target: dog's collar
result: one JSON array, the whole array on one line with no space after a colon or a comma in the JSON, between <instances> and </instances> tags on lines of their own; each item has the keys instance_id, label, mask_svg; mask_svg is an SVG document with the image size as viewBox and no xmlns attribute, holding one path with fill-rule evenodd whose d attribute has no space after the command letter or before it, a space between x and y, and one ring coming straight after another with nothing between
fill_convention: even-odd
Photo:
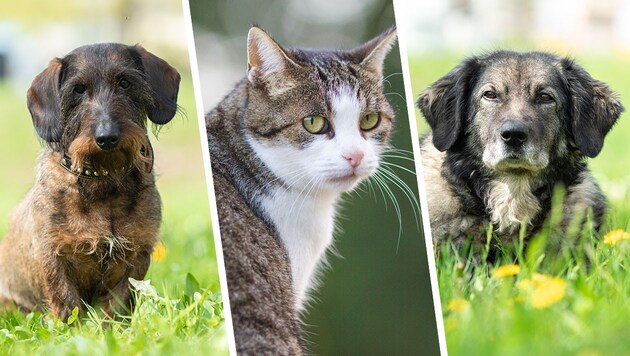
<instances>
[{"instance_id":1,"label":"dog's collar","mask_svg":"<svg viewBox=\"0 0 630 356\"><path fill-rule=\"evenodd\" d=\"M96 180L105 180L110 179L112 173L124 175L130 172L133 166L132 164L118 168L113 172L103 169L96 169L91 164L83 163L82 168L77 168L72 165L70 157L65 152L59 163L67 171L80 178ZM143 146L141 149L141 154L150 159L150 164L148 173L152 172L154 161L154 152L150 140L147 140L148 144L148 149Z\"/></svg>"}]
</instances>

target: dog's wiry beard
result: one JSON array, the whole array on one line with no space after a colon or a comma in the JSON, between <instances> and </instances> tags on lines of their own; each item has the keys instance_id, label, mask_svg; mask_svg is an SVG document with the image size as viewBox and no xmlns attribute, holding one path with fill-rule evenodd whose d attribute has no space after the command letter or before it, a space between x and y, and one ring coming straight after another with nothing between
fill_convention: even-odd
<instances>
[{"instance_id":1,"label":"dog's wiry beard","mask_svg":"<svg viewBox=\"0 0 630 356\"><path fill-rule=\"evenodd\" d=\"M128 124L122 130L121 141L116 149L112 151L103 151L97 145L92 135L81 135L75 138L70 145L67 151L73 168L80 171L87 165L92 169L102 172L106 171L109 176L114 179L125 174L131 169L136 169L147 172L151 169L152 159L150 152L150 145L149 140L144 129L136 125Z\"/></svg>"}]
</instances>

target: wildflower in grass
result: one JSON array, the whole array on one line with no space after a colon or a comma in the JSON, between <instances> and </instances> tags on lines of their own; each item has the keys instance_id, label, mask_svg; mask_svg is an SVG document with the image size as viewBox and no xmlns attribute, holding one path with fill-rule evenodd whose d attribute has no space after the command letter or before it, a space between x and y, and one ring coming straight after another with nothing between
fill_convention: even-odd
<instances>
[{"instance_id":1,"label":"wildflower in grass","mask_svg":"<svg viewBox=\"0 0 630 356\"><path fill-rule=\"evenodd\" d=\"M466 310L470 307L470 303L466 300L461 298L456 298L449 301L448 306L447 306L450 311L458 312L462 312Z\"/></svg>"},{"instance_id":2,"label":"wildflower in grass","mask_svg":"<svg viewBox=\"0 0 630 356\"><path fill-rule=\"evenodd\" d=\"M155 246L152 255L152 261L156 262L163 261L166 257L167 252L166 247L161 240Z\"/></svg>"},{"instance_id":3,"label":"wildflower in grass","mask_svg":"<svg viewBox=\"0 0 630 356\"><path fill-rule=\"evenodd\" d=\"M525 279L518 283L517 287L522 290L532 291L528 302L536 309L542 309L558 302L566 295L566 283L561 278L535 273L531 279Z\"/></svg>"},{"instance_id":4,"label":"wildflower in grass","mask_svg":"<svg viewBox=\"0 0 630 356\"><path fill-rule=\"evenodd\" d=\"M630 239L630 233L627 232L622 229L616 229L607 233L604 237L604 243L611 245L613 245L617 244L617 242L624 240Z\"/></svg>"},{"instance_id":5,"label":"wildflower in grass","mask_svg":"<svg viewBox=\"0 0 630 356\"><path fill-rule=\"evenodd\" d=\"M493 276L495 278L502 278L515 275L519 273L521 269L519 265L513 264L508 264L510 265L505 265L501 266L494 271Z\"/></svg>"}]
</instances>

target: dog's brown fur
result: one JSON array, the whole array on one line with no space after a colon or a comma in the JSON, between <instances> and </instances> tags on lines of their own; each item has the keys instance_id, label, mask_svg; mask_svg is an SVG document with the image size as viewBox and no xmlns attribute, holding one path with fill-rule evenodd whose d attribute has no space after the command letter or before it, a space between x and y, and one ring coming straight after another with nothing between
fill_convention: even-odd
<instances>
[{"instance_id":1,"label":"dog's brown fur","mask_svg":"<svg viewBox=\"0 0 630 356\"><path fill-rule=\"evenodd\" d=\"M49 309L57 317L66 319L76 306L83 311L87 303L111 316L116 312L122 312L132 306L128 278L143 279L149 266L152 249L158 238L161 215L161 205L151 169L152 156L146 130L146 117L158 125L170 121L175 114L179 75L175 69L139 46L132 47L118 44L99 44L78 48L63 59L54 59L46 70L36 77L26 97L36 130L47 145L40 157L34 186L12 214L5 240L0 247L0 297L5 304L14 304L24 310ZM102 149L96 142L95 133L104 121L120 129L120 140L114 148ZM94 170L108 173L105 179L89 179L65 168L59 163L67 156L76 171ZM124 79L131 85L125 89L120 83Z\"/></svg>"}]
</instances>

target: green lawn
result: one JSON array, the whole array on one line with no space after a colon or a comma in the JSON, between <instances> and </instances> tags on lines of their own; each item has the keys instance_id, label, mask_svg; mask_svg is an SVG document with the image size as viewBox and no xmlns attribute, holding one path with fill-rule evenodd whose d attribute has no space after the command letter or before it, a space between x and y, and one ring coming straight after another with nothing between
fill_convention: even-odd
<instances>
[{"instance_id":1,"label":"green lawn","mask_svg":"<svg viewBox=\"0 0 630 356\"><path fill-rule=\"evenodd\" d=\"M184 354L194 350L199 354L227 354L227 344L223 319L223 311L207 195L197 120L190 74L182 73L179 104L184 111L160 132L158 139L152 138L156 156L155 168L158 188L163 199L163 220L161 236L166 252L165 257L154 259L146 278L151 283L143 282L137 295L139 305L131 317L117 322L109 328L103 329L97 315L90 315L80 321L66 321L52 320L47 314L11 312L0 315L0 354L118 354ZM10 210L20 201L34 180L34 166L40 146L33 129L23 94L13 92L5 83L0 83L0 138L0 162L3 168L0 177L0 234L4 236Z\"/></svg>"},{"instance_id":2,"label":"green lawn","mask_svg":"<svg viewBox=\"0 0 630 356\"><path fill-rule=\"evenodd\" d=\"M543 233L536 237L525 251L515 242L515 253L496 264L482 264L473 269L468 258L448 245L437 253L437 268L448 350L451 355L615 355L630 354L630 340L626 337L630 331L630 274L627 267L630 263L630 240L621 241L614 245L603 242L603 238L610 230L619 229L630 232L630 169L630 144L626 141L630 134L630 115L625 113L608 136L602 153L588 163L608 197L610 205L610 216L606 227L598 234L586 228L572 236L561 235L554 223L548 224ZM628 62L618 58L579 56L575 58L597 79L607 82L624 99L630 98L630 73L627 69ZM449 55L413 58L410 62L414 97L428 85L456 65L464 56ZM428 127L418 112L420 132L425 133ZM517 264L510 271L499 266Z\"/></svg>"}]
</instances>

